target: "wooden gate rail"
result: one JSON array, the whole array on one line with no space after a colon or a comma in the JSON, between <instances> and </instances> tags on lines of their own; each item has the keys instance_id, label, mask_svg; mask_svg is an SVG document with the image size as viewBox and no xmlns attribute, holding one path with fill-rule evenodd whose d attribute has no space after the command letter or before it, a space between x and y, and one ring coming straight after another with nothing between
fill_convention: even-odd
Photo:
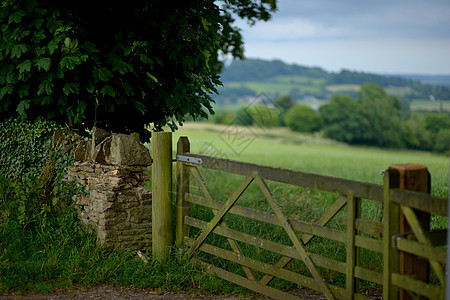
<instances>
[{"instance_id":1,"label":"wooden gate rail","mask_svg":"<svg viewBox=\"0 0 450 300\"><path fill-rule=\"evenodd\" d=\"M241 266L246 278L206 263L207 269L217 276L276 299L294 299L295 297L268 285L274 277L319 291L328 299L368 299L365 295L359 293L359 279L383 285L383 294L385 299L397 299L398 287L433 299L442 299L445 292L444 280L446 257L446 251L435 247L432 242L434 238L420 226L413 208L446 216L448 200L425 194L389 188L389 173L385 173L385 182L384 186L277 168L190 153L189 141L182 137L177 144L177 228L176 233L177 247L188 247L187 255L192 256L199 251L233 262ZM341 195L314 224L289 218L283 213L265 180L333 193ZM292 245L282 244L233 229L228 227L224 219L227 213L282 227L290 240ZM198 169L199 167L246 176L225 202L214 200ZM428 259L441 284L432 285L398 273L398 250L414 254ZM346 257L345 262L308 252L306 247L314 237L320 237L344 244L346 248ZM262 192L273 213L267 213L235 204L253 181ZM237 242L244 243L281 255L281 259L273 265L244 256ZM383 254L383 273L367 269L360 265L360 248L364 248ZM383 222L362 219L362 198L384 204ZM324 281L318 267L335 271L346 275L345 289ZM416 238L412 240L398 235L398 218L401 206ZM193 204L211 209L213 216L211 220L207 222L189 215L189 207ZM345 221L346 231L325 227L346 206L347 211ZM205 243L207 237L212 233L225 237L231 247L232 251ZM293 259L301 261L305 264L311 276L305 276L285 268ZM190 192L189 184L192 179L197 182L203 195L197 195ZM189 226L201 230L195 239L189 236ZM253 271L261 272L265 275L258 280ZM439 232L437 237L441 237L444 232Z\"/></svg>"},{"instance_id":2,"label":"wooden gate rail","mask_svg":"<svg viewBox=\"0 0 450 300\"><path fill-rule=\"evenodd\" d=\"M201 167L208 169L217 170L240 175L247 175L251 172L255 173L262 178L266 180L298 186L311 189L324 191L338 194L345 195L351 190L354 197L371 200L379 202L383 202L383 187L379 185L369 183L353 181L344 179L314 174L267 166L265 166L249 163L191 153L188 156L202 159ZM196 167L199 165L185 163L184 164Z\"/></svg>"}]
</instances>

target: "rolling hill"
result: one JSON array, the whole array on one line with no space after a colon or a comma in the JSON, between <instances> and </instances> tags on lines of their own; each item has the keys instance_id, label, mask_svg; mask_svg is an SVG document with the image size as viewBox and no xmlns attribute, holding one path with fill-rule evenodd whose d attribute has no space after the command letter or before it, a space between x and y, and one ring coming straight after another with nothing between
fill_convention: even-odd
<instances>
[{"instance_id":1,"label":"rolling hill","mask_svg":"<svg viewBox=\"0 0 450 300\"><path fill-rule=\"evenodd\" d=\"M320 100L328 100L335 94L346 94L355 97L361 84L369 82L380 85L391 95L396 95L405 101L420 100L424 101L429 99L431 94L435 100L450 100L450 76L402 75L384 75L344 70L336 73L327 71L318 67L309 67L293 64L287 64L279 60L270 61L257 59L235 60L223 71L221 77L224 86L219 89L219 95L215 97L217 104L242 102L261 93L265 93L273 97L277 97L281 95L290 94L294 101L309 100L313 99ZM439 83L435 85L429 83Z\"/></svg>"}]
</instances>

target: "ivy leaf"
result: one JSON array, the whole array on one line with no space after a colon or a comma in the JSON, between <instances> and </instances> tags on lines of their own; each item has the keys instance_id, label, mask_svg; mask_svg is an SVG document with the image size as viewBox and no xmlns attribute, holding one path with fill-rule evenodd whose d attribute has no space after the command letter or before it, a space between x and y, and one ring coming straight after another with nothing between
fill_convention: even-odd
<instances>
[{"instance_id":1,"label":"ivy leaf","mask_svg":"<svg viewBox=\"0 0 450 300\"><path fill-rule=\"evenodd\" d=\"M79 89L78 84L74 83L66 83L63 88L63 91L67 96L71 94L77 94L79 93Z\"/></svg>"},{"instance_id":2,"label":"ivy leaf","mask_svg":"<svg viewBox=\"0 0 450 300\"><path fill-rule=\"evenodd\" d=\"M19 58L23 55L22 54L27 52L27 48L25 44L18 44L13 47L11 51L11 59L17 57L15 58Z\"/></svg>"},{"instance_id":3,"label":"ivy leaf","mask_svg":"<svg viewBox=\"0 0 450 300\"><path fill-rule=\"evenodd\" d=\"M108 95L112 97L116 96L115 95L115 92L113 88L109 85L106 85L102 88L101 92L103 96Z\"/></svg>"},{"instance_id":4,"label":"ivy leaf","mask_svg":"<svg viewBox=\"0 0 450 300\"><path fill-rule=\"evenodd\" d=\"M38 67L39 71L42 69L46 70L44 71L49 71L51 64L51 59L49 58L43 57L45 58L41 58L37 61L36 66Z\"/></svg>"},{"instance_id":5,"label":"ivy leaf","mask_svg":"<svg viewBox=\"0 0 450 300\"><path fill-rule=\"evenodd\" d=\"M30 72L31 68L31 62L30 60L26 60L24 61L17 66L17 69L19 69L19 73L24 73L25 71Z\"/></svg>"}]
</instances>

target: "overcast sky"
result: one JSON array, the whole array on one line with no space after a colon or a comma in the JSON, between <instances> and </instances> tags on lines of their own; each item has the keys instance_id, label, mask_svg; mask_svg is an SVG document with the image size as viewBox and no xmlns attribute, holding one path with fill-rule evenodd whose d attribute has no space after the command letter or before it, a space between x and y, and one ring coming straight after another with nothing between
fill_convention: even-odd
<instances>
[{"instance_id":1,"label":"overcast sky","mask_svg":"<svg viewBox=\"0 0 450 300\"><path fill-rule=\"evenodd\" d=\"M318 66L330 71L338 71L342 69L380 73L395 73L450 74L450 0L380 0L374 1L354 0L278 0L278 10L274 15L272 20L266 23L261 22L250 28L244 21L238 21L237 25L243 29L242 34L245 42L246 58L280 59L286 62L309 66Z\"/></svg>"}]
</instances>

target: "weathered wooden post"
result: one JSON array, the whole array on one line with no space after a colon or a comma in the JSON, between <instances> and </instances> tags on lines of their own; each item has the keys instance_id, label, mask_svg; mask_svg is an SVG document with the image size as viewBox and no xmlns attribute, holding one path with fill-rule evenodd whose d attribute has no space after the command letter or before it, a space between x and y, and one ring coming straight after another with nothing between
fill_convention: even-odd
<instances>
[{"instance_id":1,"label":"weathered wooden post","mask_svg":"<svg viewBox=\"0 0 450 300\"><path fill-rule=\"evenodd\" d=\"M415 164L395 164L388 167L390 182L390 188L396 188L425 193L430 193L430 175L426 166ZM428 260L411 254L400 251L398 259L398 269L400 274L410 275L414 275L414 278L427 282L428 282L429 266ZM416 215L425 231L429 231L430 227L430 214L422 211L415 211ZM400 209L399 214L399 221L398 225L399 229L399 233L406 233L412 230ZM401 289L399 291L399 300L412 299L412 297L405 291Z\"/></svg>"},{"instance_id":2,"label":"weathered wooden post","mask_svg":"<svg viewBox=\"0 0 450 300\"><path fill-rule=\"evenodd\" d=\"M176 213L176 244L179 249L183 246L183 242L184 236L188 235L188 226L184 223L184 218L189 212L189 204L185 198L185 193L189 192L189 177L190 175L189 168L183 165L183 163L178 161L177 164L177 173L176 177L177 183L177 190ZM183 155L186 153L190 152L190 144L188 138L184 136L179 138L177 145L177 155Z\"/></svg>"},{"instance_id":3,"label":"weathered wooden post","mask_svg":"<svg viewBox=\"0 0 450 300\"><path fill-rule=\"evenodd\" d=\"M164 263L168 260L173 237L172 230L172 203L171 199L172 193L172 132L152 132L151 142L153 159L152 170L152 253L154 258Z\"/></svg>"}]
</instances>

